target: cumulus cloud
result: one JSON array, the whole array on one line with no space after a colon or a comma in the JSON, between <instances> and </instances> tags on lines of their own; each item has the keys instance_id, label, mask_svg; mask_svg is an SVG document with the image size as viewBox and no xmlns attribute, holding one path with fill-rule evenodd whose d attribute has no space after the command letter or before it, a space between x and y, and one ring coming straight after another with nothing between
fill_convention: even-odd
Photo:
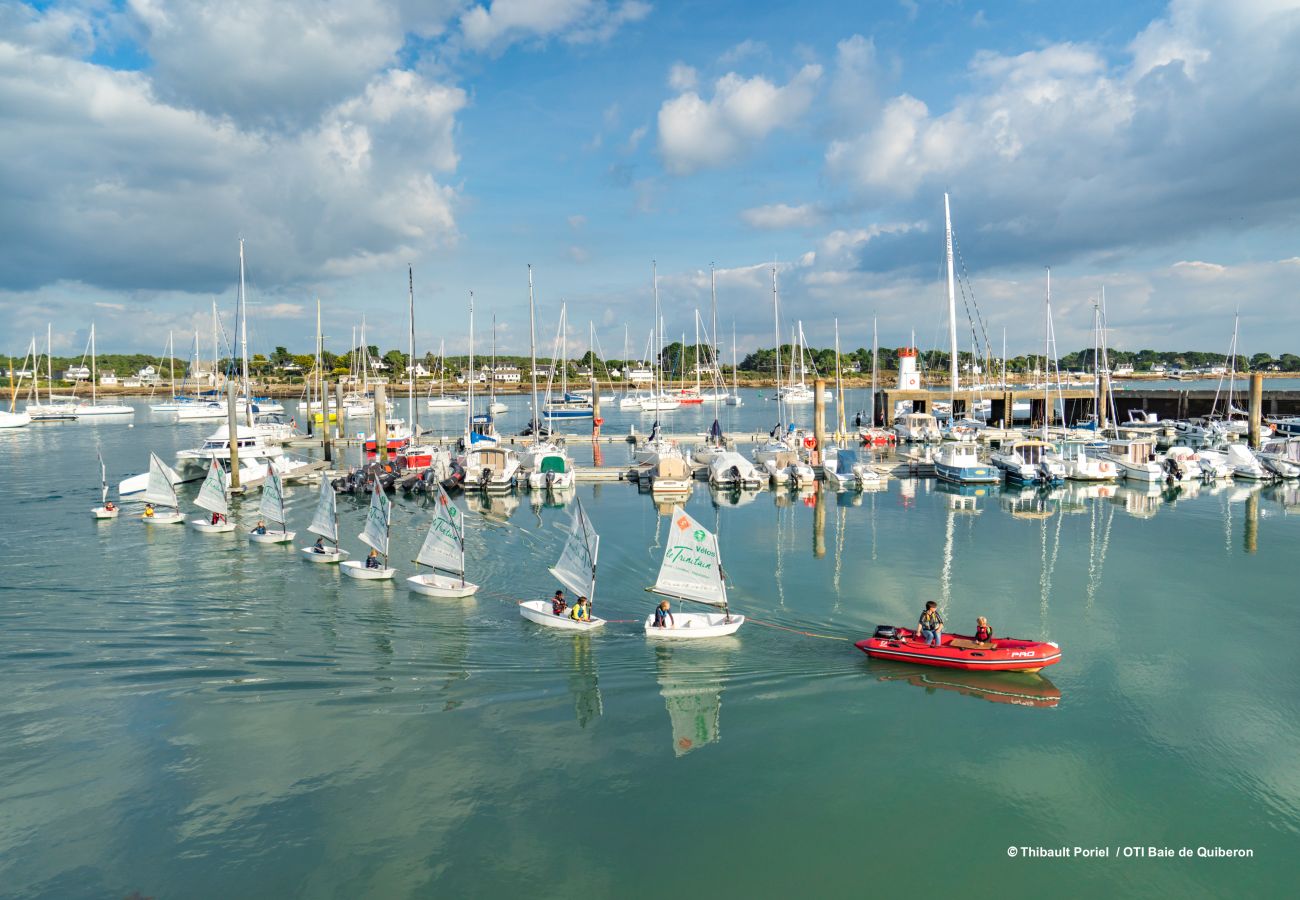
<instances>
[{"instance_id":1,"label":"cumulus cloud","mask_svg":"<svg viewBox=\"0 0 1300 900\"><path fill-rule=\"evenodd\" d=\"M671 89L678 92L695 91L698 86L698 73L696 69L678 61L672 65L669 72L668 84Z\"/></svg>"},{"instance_id":2,"label":"cumulus cloud","mask_svg":"<svg viewBox=\"0 0 1300 900\"><path fill-rule=\"evenodd\" d=\"M652 10L649 4L638 0L629 0L616 4L598 0L492 0L490 4L473 6L460 17L460 24L466 44L472 49L498 51L513 43L529 40L557 38L571 44L589 44L609 40L623 25L640 21Z\"/></svg>"},{"instance_id":3,"label":"cumulus cloud","mask_svg":"<svg viewBox=\"0 0 1300 900\"><path fill-rule=\"evenodd\" d=\"M658 112L659 150L666 168L674 174L688 174L703 168L718 166L737 158L776 129L795 125L812 103L823 70L818 64L807 64L786 85L778 86L762 76L744 78L732 72L715 81L712 97L705 101L695 90L688 90L665 102Z\"/></svg>"},{"instance_id":4,"label":"cumulus cloud","mask_svg":"<svg viewBox=\"0 0 1300 900\"><path fill-rule=\"evenodd\" d=\"M822 215L812 204L802 204L795 206L784 204L771 204L744 210L740 214L743 221L751 227L759 229L770 229L774 230L796 228L806 228L820 221Z\"/></svg>"}]
</instances>

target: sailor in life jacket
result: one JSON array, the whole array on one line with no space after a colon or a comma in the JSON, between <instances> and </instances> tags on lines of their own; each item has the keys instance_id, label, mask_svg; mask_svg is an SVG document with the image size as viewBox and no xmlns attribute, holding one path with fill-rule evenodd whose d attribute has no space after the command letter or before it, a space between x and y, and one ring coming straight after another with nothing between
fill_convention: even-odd
<instances>
[{"instance_id":1,"label":"sailor in life jacket","mask_svg":"<svg viewBox=\"0 0 1300 900\"><path fill-rule=\"evenodd\" d=\"M977 618L977 625L975 632L974 639L979 642L984 643L990 642L993 638L993 631L990 626L986 617L981 616Z\"/></svg>"}]
</instances>

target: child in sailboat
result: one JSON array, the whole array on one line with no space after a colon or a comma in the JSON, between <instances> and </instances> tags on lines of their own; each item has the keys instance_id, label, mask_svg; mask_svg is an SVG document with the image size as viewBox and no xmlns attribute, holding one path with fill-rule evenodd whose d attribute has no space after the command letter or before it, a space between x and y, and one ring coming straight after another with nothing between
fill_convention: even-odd
<instances>
[{"instance_id":1,"label":"child in sailboat","mask_svg":"<svg viewBox=\"0 0 1300 900\"><path fill-rule=\"evenodd\" d=\"M553 614L559 616L564 614L566 610L567 604L565 599L563 590L557 589L551 602Z\"/></svg>"},{"instance_id":2,"label":"child in sailboat","mask_svg":"<svg viewBox=\"0 0 1300 900\"><path fill-rule=\"evenodd\" d=\"M671 610L671 605L668 600L664 600L655 608L653 627L660 628L675 627L675 622Z\"/></svg>"},{"instance_id":3,"label":"child in sailboat","mask_svg":"<svg viewBox=\"0 0 1300 900\"><path fill-rule=\"evenodd\" d=\"M381 562L377 550L372 548L368 556L367 557L365 565L367 569L378 569L382 568Z\"/></svg>"},{"instance_id":4,"label":"child in sailboat","mask_svg":"<svg viewBox=\"0 0 1300 900\"><path fill-rule=\"evenodd\" d=\"M576 605L570 613L570 617L575 621L590 622L588 598L584 596L580 596Z\"/></svg>"},{"instance_id":5,"label":"child in sailboat","mask_svg":"<svg viewBox=\"0 0 1300 900\"><path fill-rule=\"evenodd\" d=\"M265 535L267 531L264 521L259 519L256 526L252 531L253 534L260 535Z\"/></svg>"},{"instance_id":6,"label":"child in sailboat","mask_svg":"<svg viewBox=\"0 0 1300 900\"><path fill-rule=\"evenodd\" d=\"M318 537L317 540L311 549L313 553L325 554L327 551L323 543L324 539L323 537Z\"/></svg>"},{"instance_id":7,"label":"child in sailboat","mask_svg":"<svg viewBox=\"0 0 1300 900\"><path fill-rule=\"evenodd\" d=\"M211 525L226 524L226 517L222 514L218 512L212 512Z\"/></svg>"},{"instance_id":8,"label":"child in sailboat","mask_svg":"<svg viewBox=\"0 0 1300 900\"><path fill-rule=\"evenodd\" d=\"M143 517L148 518L154 517L155 513L153 505L150 503L146 503L143 515Z\"/></svg>"},{"instance_id":9,"label":"child in sailboat","mask_svg":"<svg viewBox=\"0 0 1300 900\"><path fill-rule=\"evenodd\" d=\"M112 512L116 510L116 507L113 501L109 500L105 501L104 508L107 512Z\"/></svg>"}]
</instances>

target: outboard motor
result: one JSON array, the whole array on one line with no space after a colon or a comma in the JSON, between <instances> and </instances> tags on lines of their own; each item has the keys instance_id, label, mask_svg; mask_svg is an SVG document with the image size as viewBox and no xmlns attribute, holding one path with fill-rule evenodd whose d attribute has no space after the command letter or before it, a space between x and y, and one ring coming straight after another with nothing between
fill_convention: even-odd
<instances>
[{"instance_id":1,"label":"outboard motor","mask_svg":"<svg viewBox=\"0 0 1300 900\"><path fill-rule=\"evenodd\" d=\"M481 469L479 481L481 486L486 487L489 483L492 476L492 472L491 468L486 466Z\"/></svg>"},{"instance_id":2,"label":"outboard motor","mask_svg":"<svg viewBox=\"0 0 1300 900\"><path fill-rule=\"evenodd\" d=\"M733 465L729 471L731 478L738 483L741 479L740 471L738 466Z\"/></svg>"},{"instance_id":3,"label":"outboard motor","mask_svg":"<svg viewBox=\"0 0 1300 900\"><path fill-rule=\"evenodd\" d=\"M875 630L874 635L875 639L890 640L896 640L898 636L897 628L893 626L882 625L878 625Z\"/></svg>"},{"instance_id":4,"label":"outboard motor","mask_svg":"<svg viewBox=\"0 0 1300 900\"><path fill-rule=\"evenodd\" d=\"M1177 460L1166 456L1163 467L1168 478L1173 481L1181 480L1182 472L1181 467Z\"/></svg>"},{"instance_id":5,"label":"outboard motor","mask_svg":"<svg viewBox=\"0 0 1300 900\"><path fill-rule=\"evenodd\" d=\"M553 487L556 473L552 471L547 471L545 479L546 487L549 489Z\"/></svg>"}]
</instances>

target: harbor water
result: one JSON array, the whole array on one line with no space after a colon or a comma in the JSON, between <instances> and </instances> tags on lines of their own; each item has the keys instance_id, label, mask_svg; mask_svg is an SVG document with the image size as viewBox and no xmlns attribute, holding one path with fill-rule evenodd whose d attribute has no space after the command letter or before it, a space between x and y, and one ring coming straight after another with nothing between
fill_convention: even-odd
<instances>
[{"instance_id":1,"label":"harbor water","mask_svg":"<svg viewBox=\"0 0 1300 900\"><path fill-rule=\"evenodd\" d=\"M1300 674L1293 583L1300 542L1300 491L1294 485L1066 486L1049 490L950 489L931 480L893 479L883 492L716 494L697 482L686 509L718 533L734 609L751 619L735 637L697 644L648 642L641 631L668 521L650 498L628 483L580 484L576 492L602 538L594 610L611 622L594 635L551 633L521 619L515 602L549 596L569 517L564 503L524 492L486 502L468 497L468 576L483 588L468 601L430 600L394 584L351 582L334 567L306 565L293 546L252 546L243 537L141 525L130 506L117 521L95 523L101 451L113 483L202 440L215 424L176 426L141 404L134 421L37 426L0 433L0 803L0 895L16 897L744 897L901 895L1242 897L1275 894L1293 873L1300 815ZM852 645L880 624L910 625L931 598L957 632L986 615L999 635L1058 641L1064 658L1040 676L973 674L870 661ZM429 500L394 497L392 563L407 576L429 520ZM722 409L726 429L770 429L776 410L750 391L744 407ZM339 497L344 547L358 555L365 501ZM316 489L287 488L290 523L304 546ZM663 416L669 432L704 432L713 417L708 405ZM607 408L605 433L649 430L650 420ZM252 525L257 493L232 500L233 519ZM626 463L630 450L618 443L596 449L605 465ZM502 431L517 430L526 406L512 397ZM457 432L462 421L421 411L421 422ZM594 449L575 437L571 455L589 465ZM1021 848L1068 848L1067 858L1039 857ZM181 489L187 511L198 486Z\"/></svg>"}]
</instances>

